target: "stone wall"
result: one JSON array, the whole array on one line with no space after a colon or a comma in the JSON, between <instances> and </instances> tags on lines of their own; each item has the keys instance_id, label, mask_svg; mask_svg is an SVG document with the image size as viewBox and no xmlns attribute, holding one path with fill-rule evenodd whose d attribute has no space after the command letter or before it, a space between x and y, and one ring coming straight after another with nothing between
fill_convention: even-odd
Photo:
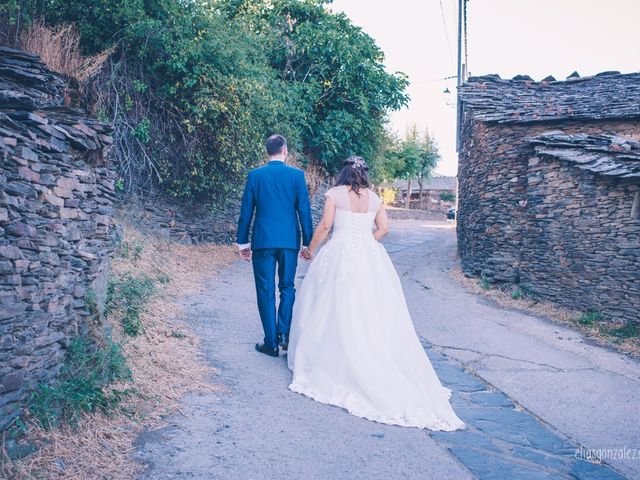
<instances>
[{"instance_id":1,"label":"stone wall","mask_svg":"<svg viewBox=\"0 0 640 480\"><path fill-rule=\"evenodd\" d=\"M579 170L573 165L547 157L531 156L529 160L529 169L527 177L527 226L520 251L520 283L525 287L558 303L582 310L598 310L623 319L640 320L640 221L631 218L631 208L635 195L640 189L638 182L627 179L609 178Z\"/></svg>"},{"instance_id":2,"label":"stone wall","mask_svg":"<svg viewBox=\"0 0 640 480\"><path fill-rule=\"evenodd\" d=\"M552 130L574 133L597 134L611 132L627 138L640 139L640 120L516 124L499 124L479 121L471 115L466 115L462 130L462 144L459 166L458 246L463 271L469 276L482 276L491 282L509 282L521 285L542 296L569 307L584 310L594 309L619 318L640 321L640 220L631 218L631 207L639 187L637 179L609 178L580 169L570 163L547 156L536 156L533 146L524 139Z\"/></svg>"},{"instance_id":3,"label":"stone wall","mask_svg":"<svg viewBox=\"0 0 640 480\"><path fill-rule=\"evenodd\" d=\"M129 198L118 203L118 218L133 224L146 231L165 239L184 244L196 244L204 242L223 243L229 243L235 240L235 231L239 207L235 202L223 209L216 209L208 205L185 201L179 202L167 195L157 194L150 194L144 198Z\"/></svg>"},{"instance_id":4,"label":"stone wall","mask_svg":"<svg viewBox=\"0 0 640 480\"><path fill-rule=\"evenodd\" d=\"M118 217L126 220L162 238L186 244L196 244L204 242L223 243L234 243L236 239L237 224L240 208L240 199L236 199L223 208L217 208L196 202L183 201L179 202L174 199L162 194L156 194L141 198L129 198L121 204L118 210ZM310 197L312 214L315 226L321 217L324 204L324 193L331 187L328 179L315 185Z\"/></svg>"},{"instance_id":5,"label":"stone wall","mask_svg":"<svg viewBox=\"0 0 640 480\"><path fill-rule=\"evenodd\" d=\"M19 412L30 392L39 382L46 382L55 376L71 337L91 329L93 313L104 306L109 259L114 243L112 220L115 174L104 165L103 148L111 143L108 127L86 117L83 111L65 106L65 80L49 71L35 56L0 47L0 430L4 429Z\"/></svg>"}]
</instances>

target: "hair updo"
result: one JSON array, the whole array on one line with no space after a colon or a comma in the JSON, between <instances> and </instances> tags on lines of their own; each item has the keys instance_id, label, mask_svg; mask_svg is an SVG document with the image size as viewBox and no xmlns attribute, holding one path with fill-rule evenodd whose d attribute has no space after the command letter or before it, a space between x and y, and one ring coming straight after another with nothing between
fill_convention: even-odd
<instances>
[{"instance_id":1,"label":"hair updo","mask_svg":"<svg viewBox=\"0 0 640 480\"><path fill-rule=\"evenodd\" d=\"M360 188L368 188L370 187L368 172L369 168L366 162L362 157L356 156L352 156L344 161L343 166L338 175L336 183L337 186L344 185L351 187L351 190L360 196Z\"/></svg>"}]
</instances>

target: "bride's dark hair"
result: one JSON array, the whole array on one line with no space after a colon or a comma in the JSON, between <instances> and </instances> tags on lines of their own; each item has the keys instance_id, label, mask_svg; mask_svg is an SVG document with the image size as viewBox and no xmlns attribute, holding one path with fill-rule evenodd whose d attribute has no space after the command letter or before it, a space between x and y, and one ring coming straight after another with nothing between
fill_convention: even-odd
<instances>
[{"instance_id":1,"label":"bride's dark hair","mask_svg":"<svg viewBox=\"0 0 640 480\"><path fill-rule=\"evenodd\" d=\"M357 194L360 195L359 189L363 188L367 188L370 186L368 174L369 167L364 159L358 156L352 156L344 161L342 170L339 173L336 182L336 186L343 185L350 186L352 190Z\"/></svg>"}]
</instances>

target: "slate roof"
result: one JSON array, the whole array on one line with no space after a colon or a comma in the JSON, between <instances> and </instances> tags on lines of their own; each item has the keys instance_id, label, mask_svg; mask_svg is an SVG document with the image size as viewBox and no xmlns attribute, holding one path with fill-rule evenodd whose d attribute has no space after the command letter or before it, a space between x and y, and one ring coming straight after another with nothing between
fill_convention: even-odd
<instances>
[{"instance_id":1,"label":"slate roof","mask_svg":"<svg viewBox=\"0 0 640 480\"><path fill-rule=\"evenodd\" d=\"M564 81L556 81L552 76L540 81L535 81L529 77L520 75L510 79L502 79L497 75L471 77L458 90L465 114L470 113L473 117L486 122L507 123L521 123L575 119L582 120L640 118L640 72L624 74L617 72L604 72L588 77L580 77L575 73Z\"/></svg>"},{"instance_id":2,"label":"slate roof","mask_svg":"<svg viewBox=\"0 0 640 480\"><path fill-rule=\"evenodd\" d=\"M597 174L614 177L629 178L640 178L640 142L627 138L609 134L592 135L584 134L566 134L560 131L551 131L525 139L533 145L537 155L546 155L571 162L578 168L585 169Z\"/></svg>"}]
</instances>

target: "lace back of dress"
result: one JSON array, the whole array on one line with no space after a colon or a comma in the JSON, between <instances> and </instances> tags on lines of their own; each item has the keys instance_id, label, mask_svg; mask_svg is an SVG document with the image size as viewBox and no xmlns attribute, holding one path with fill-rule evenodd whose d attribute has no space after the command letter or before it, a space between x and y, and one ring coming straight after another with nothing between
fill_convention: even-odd
<instances>
[{"instance_id":1,"label":"lace back of dress","mask_svg":"<svg viewBox=\"0 0 640 480\"><path fill-rule=\"evenodd\" d=\"M380 199L375 193L369 190L363 189L362 195L367 195L369 200L367 212L360 212L352 210L351 201L349 194L349 187L345 186L338 186L330 189L326 194L334 199L337 209L354 213L377 213L380 205Z\"/></svg>"}]
</instances>

